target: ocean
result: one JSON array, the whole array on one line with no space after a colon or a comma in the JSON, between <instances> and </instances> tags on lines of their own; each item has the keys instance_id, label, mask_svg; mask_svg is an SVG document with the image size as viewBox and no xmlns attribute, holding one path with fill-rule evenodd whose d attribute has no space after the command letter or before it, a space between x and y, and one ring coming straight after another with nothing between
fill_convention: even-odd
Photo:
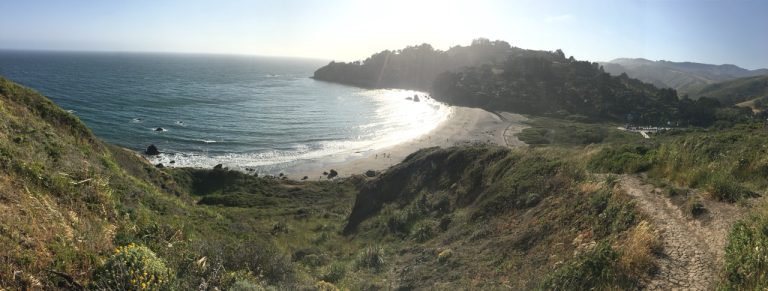
<instances>
[{"instance_id":1,"label":"ocean","mask_svg":"<svg viewBox=\"0 0 768 291\"><path fill-rule=\"evenodd\" d=\"M450 115L451 107L423 97L425 93L406 90L377 89L371 90L317 81L310 78L314 70L328 62L319 60L246 56L144 53L127 53L0 51L0 75L37 90L77 116L99 137L112 143L141 153L150 143L156 145L163 154L150 158L151 162L169 166L212 167L219 163L232 169L255 169L258 173L273 174L288 170L304 162L328 159L335 160L354 155L358 155L413 139L432 130ZM415 94L421 96L421 103L405 99Z\"/></svg>"}]
</instances>

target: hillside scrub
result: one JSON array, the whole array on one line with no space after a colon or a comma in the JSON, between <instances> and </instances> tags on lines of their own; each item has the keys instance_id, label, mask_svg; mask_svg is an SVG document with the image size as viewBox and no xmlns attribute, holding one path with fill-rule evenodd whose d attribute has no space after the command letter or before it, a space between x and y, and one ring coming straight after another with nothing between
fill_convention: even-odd
<instances>
[{"instance_id":1,"label":"hillside scrub","mask_svg":"<svg viewBox=\"0 0 768 291\"><path fill-rule=\"evenodd\" d=\"M648 172L649 177L663 179L685 187L706 189L712 199L721 201L734 202L741 199L759 196L768 185L768 162L765 145L768 140L768 133L759 129L763 126L757 124L743 124L731 129L693 132L686 134L661 135L654 141L643 144L623 144L607 145L589 159L589 169L600 172L627 173Z\"/></svg>"},{"instance_id":2,"label":"hillside scrub","mask_svg":"<svg viewBox=\"0 0 768 291\"><path fill-rule=\"evenodd\" d=\"M116 246L141 245L141 254L155 254L156 259L175 274L162 284L173 289L197 289L202 282L211 287L226 288L235 282L235 277L261 284L286 287L315 285L313 281L307 281L298 277L284 250L277 248L274 241L263 239L270 231L255 232L253 228L238 224L241 218L224 216L214 209L196 206L196 199L167 172L157 169L132 152L102 143L73 115L64 111L36 92L0 78L0 246L0 286L15 289L31 288L35 289L76 288L80 286L113 284L96 280L103 277L96 273L97 269L107 268ZM153 255L141 255L154 261Z\"/></svg>"},{"instance_id":3,"label":"hillside scrub","mask_svg":"<svg viewBox=\"0 0 768 291\"><path fill-rule=\"evenodd\" d=\"M516 136L522 141L530 145L584 145L606 143L614 143L622 141L638 141L642 138L637 134L629 132L618 130L618 124L592 123L577 121L578 117L562 119L540 117L533 118L528 122L530 127L524 129Z\"/></svg>"},{"instance_id":4,"label":"hillside scrub","mask_svg":"<svg viewBox=\"0 0 768 291\"><path fill-rule=\"evenodd\" d=\"M759 290L768 288L768 256L766 256L766 249L768 246L768 235L765 234L768 229L768 216L766 216L765 205L761 205L762 209L757 211L753 216L746 220L737 223L732 229L726 249L724 277L720 287L725 290Z\"/></svg>"},{"instance_id":5,"label":"hillside scrub","mask_svg":"<svg viewBox=\"0 0 768 291\"><path fill-rule=\"evenodd\" d=\"M551 288L639 286L641 279L647 277L652 267L651 246L641 241L652 239L633 235L640 219L631 200L608 184L591 180L566 151L550 149L514 150L491 146L473 146L444 149L424 149L411 155L402 163L363 186L356 199L345 233L354 240L379 242L389 256L389 261L402 288L426 288L431 285L449 289L462 288L500 288L511 285L513 289ZM584 271L565 271L581 265L581 259L592 254L595 246L602 243L612 255L604 258L606 274L615 274L618 279L601 276L586 276ZM609 247L624 244L631 236L637 249ZM554 271L563 280L532 275ZM482 282L470 280L474 276L482 276L487 279ZM579 280L579 285L569 284ZM341 280L343 286L349 282Z\"/></svg>"},{"instance_id":6,"label":"hillside scrub","mask_svg":"<svg viewBox=\"0 0 768 291\"><path fill-rule=\"evenodd\" d=\"M749 123L721 131L662 134L652 141L639 141L595 124L580 122L571 125L551 120L540 120L541 137L558 146L517 149L486 145L421 149L373 179L360 176L330 181L285 181L221 169L158 169L131 151L102 143L73 115L65 112L34 92L0 78L0 246L0 286L9 288L75 288L80 286L141 287L141 283L159 289L341 289L360 290L392 288L481 289L637 289L654 272L658 235L637 211L635 202L616 187L617 177L599 178L589 170L622 173L647 172L650 176L667 178L673 183L710 190L716 200L733 201L753 196L767 185L765 151L768 135ZM749 277L762 271L762 262L747 252L759 244L760 219L734 229L727 259L728 286L765 286ZM599 145L581 146L592 141L577 139L566 131L595 132ZM113 271L122 268L141 270L141 276Z\"/></svg>"}]
</instances>

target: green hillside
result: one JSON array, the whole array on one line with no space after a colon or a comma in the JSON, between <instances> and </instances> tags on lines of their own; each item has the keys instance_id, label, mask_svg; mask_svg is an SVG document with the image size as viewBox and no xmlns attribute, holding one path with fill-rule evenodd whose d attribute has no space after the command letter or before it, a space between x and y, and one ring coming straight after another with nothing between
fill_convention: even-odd
<instances>
[{"instance_id":1,"label":"green hillside","mask_svg":"<svg viewBox=\"0 0 768 291\"><path fill-rule=\"evenodd\" d=\"M260 290L264 288L311 290L411 288L487 289L506 288L608 288L636 286L650 271L650 245L632 249L621 247L646 228L637 228L641 218L630 201L611 185L589 177L570 150L514 150L489 146L471 146L447 149L424 149L376 178L355 177L334 181L304 182L256 177L228 170L180 169L157 169L135 153L99 141L75 116L62 110L38 93L0 78L0 208L0 286L7 289L66 289L177 290L206 289ZM598 260L600 266L586 267L580 262ZM544 271L552 275L535 277Z\"/></svg>"},{"instance_id":2,"label":"green hillside","mask_svg":"<svg viewBox=\"0 0 768 291\"><path fill-rule=\"evenodd\" d=\"M313 183L294 186L272 180L259 180L241 194L252 195L259 205L275 205L270 223L211 207L197 206L199 185L207 185L206 191L216 190L222 176L233 182L245 175L227 171L207 171L206 181L199 182L197 173L156 169L135 153L100 142L74 115L64 111L36 92L0 78L0 236L0 286L10 290L33 289L81 288L133 290L139 288L184 290L242 285L265 286L269 285L292 289L313 285L315 281L306 279L292 263L287 249L269 233L282 216L294 216L288 205L307 205L306 210L324 206L318 200L329 199L342 204L354 195L343 184ZM297 190L305 189L317 195L296 198ZM334 209L322 209L317 215L324 215ZM335 195L317 198L329 192ZM125 274L132 269L136 274Z\"/></svg>"},{"instance_id":3,"label":"green hillside","mask_svg":"<svg viewBox=\"0 0 768 291\"><path fill-rule=\"evenodd\" d=\"M761 110L764 106L764 98L768 97L768 75L764 76L759 76L743 78L723 82L710 85L703 88L693 94L696 97L708 97L716 99L722 103L728 105L733 105L748 101L758 101L754 107Z\"/></svg>"},{"instance_id":4,"label":"green hillside","mask_svg":"<svg viewBox=\"0 0 768 291\"><path fill-rule=\"evenodd\" d=\"M651 141L617 130L614 125L536 118L523 140L542 141L537 147L513 149L488 145L422 149L378 176L306 182L254 176L225 169L157 169L136 153L101 142L75 117L36 92L0 78L0 280L0 287L9 290L40 289L152 290L270 290L492 289L595 290L640 289L657 280L657 270L670 267L663 257L665 235L660 235L654 217L638 204L637 189L627 188L626 177L613 174L641 173L677 205L673 213L705 213L710 206L752 213L736 224L725 246L722 268L702 279L727 289L760 288L767 286L764 256L754 256L754 250L765 245L766 207L752 198L764 195L766 185L764 147L768 137L750 120L736 120L727 130L695 129L657 134ZM719 217L705 215L702 221L718 221ZM682 223L697 219L686 216Z\"/></svg>"}]
</instances>

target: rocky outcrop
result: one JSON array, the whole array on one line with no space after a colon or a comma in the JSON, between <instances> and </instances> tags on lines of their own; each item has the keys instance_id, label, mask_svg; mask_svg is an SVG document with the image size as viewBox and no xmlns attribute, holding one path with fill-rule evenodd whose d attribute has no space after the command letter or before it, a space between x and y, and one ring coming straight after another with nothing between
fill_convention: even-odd
<instances>
[{"instance_id":1,"label":"rocky outcrop","mask_svg":"<svg viewBox=\"0 0 768 291\"><path fill-rule=\"evenodd\" d=\"M157 147L153 144L150 144L145 151L145 154L150 156L159 155L160 153Z\"/></svg>"},{"instance_id":2,"label":"rocky outcrop","mask_svg":"<svg viewBox=\"0 0 768 291\"><path fill-rule=\"evenodd\" d=\"M327 175L328 180L329 179L332 179L338 176L338 172L336 170L332 169L331 169Z\"/></svg>"}]
</instances>

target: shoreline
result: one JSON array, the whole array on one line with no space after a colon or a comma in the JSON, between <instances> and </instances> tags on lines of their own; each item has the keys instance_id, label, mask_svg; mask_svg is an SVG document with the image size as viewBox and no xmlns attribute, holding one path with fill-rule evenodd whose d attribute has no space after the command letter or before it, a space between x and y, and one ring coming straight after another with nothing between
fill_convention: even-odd
<instances>
[{"instance_id":1,"label":"shoreline","mask_svg":"<svg viewBox=\"0 0 768 291\"><path fill-rule=\"evenodd\" d=\"M453 106L452 111L448 118L434 129L413 140L406 141L395 145L362 153L358 152L344 156L337 156L326 159L301 162L297 165L285 170L284 173L289 179L300 180L305 176L312 181L322 180L327 178L321 174L334 168L338 173L338 177L347 177L357 174L363 174L369 170L381 172L402 161L410 154L424 148L439 146L444 148L462 144L481 143L487 143L513 147L526 146L515 135L529 126L523 123L527 118L519 114L504 112L491 112L477 108Z\"/></svg>"}]
</instances>

